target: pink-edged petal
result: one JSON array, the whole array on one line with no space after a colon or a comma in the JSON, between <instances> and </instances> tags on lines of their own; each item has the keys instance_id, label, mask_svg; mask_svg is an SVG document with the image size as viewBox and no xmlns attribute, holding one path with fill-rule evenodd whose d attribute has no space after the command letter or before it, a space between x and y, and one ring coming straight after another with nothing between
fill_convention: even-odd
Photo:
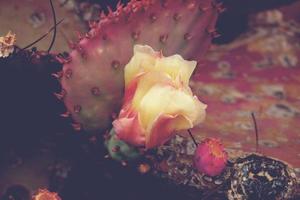
<instances>
[{"instance_id":1,"label":"pink-edged petal","mask_svg":"<svg viewBox=\"0 0 300 200\"><path fill-rule=\"evenodd\" d=\"M184 116L178 115L173 115L163 114L158 117L158 118L154 123L151 130L150 134L146 132L146 148L149 148L148 149L162 145L172 138L176 133L176 131L178 131L186 128L186 126L192 126L191 122L186 118Z\"/></svg>"},{"instance_id":2,"label":"pink-edged petal","mask_svg":"<svg viewBox=\"0 0 300 200\"><path fill-rule=\"evenodd\" d=\"M175 117L176 116L168 115L163 115L161 116L160 116L154 125L151 131L151 134L148 134L146 140L146 148L148 149L162 145L166 142L173 136L172 131L170 125Z\"/></svg>"},{"instance_id":3,"label":"pink-edged petal","mask_svg":"<svg viewBox=\"0 0 300 200\"><path fill-rule=\"evenodd\" d=\"M143 73L139 74L126 86L126 88L123 101L124 102L123 105L125 105L132 101L132 99L133 99L137 89L139 81L140 81L140 79L143 75Z\"/></svg>"},{"instance_id":4,"label":"pink-edged petal","mask_svg":"<svg viewBox=\"0 0 300 200\"><path fill-rule=\"evenodd\" d=\"M127 113L123 111L122 115L128 115L128 117L120 117L113 122L113 126L118 138L130 144L137 146L144 146L145 142L145 136L144 131L140 124L138 117L138 114L133 115L132 113Z\"/></svg>"}]
</instances>

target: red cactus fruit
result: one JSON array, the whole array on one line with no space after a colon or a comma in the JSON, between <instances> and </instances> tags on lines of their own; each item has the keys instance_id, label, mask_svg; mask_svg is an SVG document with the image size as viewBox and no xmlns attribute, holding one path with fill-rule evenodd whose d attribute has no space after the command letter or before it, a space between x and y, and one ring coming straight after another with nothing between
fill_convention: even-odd
<instances>
[{"instance_id":1,"label":"red cactus fruit","mask_svg":"<svg viewBox=\"0 0 300 200\"><path fill-rule=\"evenodd\" d=\"M221 174L224 169L226 165L228 156L224 149L223 145L219 139L212 138L208 138L203 141L203 142L199 144L196 150L194 160L196 168L201 172L207 175L212 176L216 176Z\"/></svg>"},{"instance_id":2,"label":"red cactus fruit","mask_svg":"<svg viewBox=\"0 0 300 200\"><path fill-rule=\"evenodd\" d=\"M115 12L110 11L106 17L102 12L100 22L91 23L91 30L76 44L71 44L72 51L69 56L59 58L64 65L63 70L59 77L62 85L62 91L58 98L63 99L67 108L66 116L71 115L74 120L79 124L74 125L78 129L82 128L88 131L96 131L108 129L111 125L113 113L118 113L122 102L124 87L124 79L123 68L129 61L133 54L133 48L134 44L148 45L157 51L162 51L165 56L179 54L186 59L192 59L198 61L208 48L212 38L216 36L215 25L218 14L220 11L220 5L211 0L138 0L132 0L125 6L119 4Z\"/></svg>"}]
</instances>

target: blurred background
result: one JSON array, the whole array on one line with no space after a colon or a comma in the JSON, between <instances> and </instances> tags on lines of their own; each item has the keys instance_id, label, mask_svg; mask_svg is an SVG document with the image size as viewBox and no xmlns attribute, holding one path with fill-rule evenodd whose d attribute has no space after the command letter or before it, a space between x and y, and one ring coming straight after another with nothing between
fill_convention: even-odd
<instances>
[{"instance_id":1,"label":"blurred background","mask_svg":"<svg viewBox=\"0 0 300 200\"><path fill-rule=\"evenodd\" d=\"M208 105L208 114L205 123L193 131L199 132L199 139L207 137L220 137L228 149L255 152L255 137L250 113L254 112L258 121L260 150L263 154L283 160L292 165L300 174L300 1L295 0L222 0L227 10L220 17L217 23L217 30L222 35L214 40L211 49L201 61L201 65L194 74L191 86L195 94ZM0 166L0 198L7 200L11 194L15 200L22 199L27 200L38 188L47 188L60 194L64 200L101 199L101 197L138 199L142 195L148 194L151 186L146 180L157 181L154 190L158 193L167 188L161 187L164 183L143 175L135 176L136 169L127 169L126 174L123 168L112 163L108 167L100 162L105 154L97 139L102 135L91 135L75 132L70 124L72 122L59 117L64 111L64 105L54 97L53 92L59 91L59 85L50 75L60 69L56 64L47 62L31 66L24 65L20 68L9 68L2 63L1 81ZM11 31L16 34L17 40L16 45L21 48L31 43L49 30L53 25L51 8L48 0L0 0L0 37ZM76 40L78 33L85 33L88 29L88 21L99 21L99 11L103 10L107 13L107 5L114 10L118 0L53 0L58 20L65 19L58 27L57 37L52 52L60 52L69 51L68 41ZM38 50L47 50L51 41L50 35L35 45ZM129 186L125 187L134 175L136 182ZM177 192L170 186L170 193L178 197ZM157 198L153 193L144 199Z\"/></svg>"}]
</instances>

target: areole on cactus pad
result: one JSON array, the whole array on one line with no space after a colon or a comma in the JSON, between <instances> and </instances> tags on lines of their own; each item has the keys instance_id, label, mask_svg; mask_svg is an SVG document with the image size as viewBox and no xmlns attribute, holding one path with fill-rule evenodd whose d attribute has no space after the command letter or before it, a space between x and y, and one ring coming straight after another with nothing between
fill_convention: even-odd
<instances>
[{"instance_id":1,"label":"areole on cactus pad","mask_svg":"<svg viewBox=\"0 0 300 200\"><path fill-rule=\"evenodd\" d=\"M63 116L71 115L77 123L76 128L82 128L88 131L104 130L110 128L113 114L118 113L122 102L124 87L124 81L123 68L129 61L133 54L133 48L134 44L148 45L157 51L162 51L165 56L178 54L187 59L199 60L208 48L212 38L216 36L217 34L214 28L218 14L222 10L222 6L212 0L143 0L139 1L133 0L125 6L118 4L116 12L110 12L107 16L102 13L100 23L91 23L91 30L76 44L70 45L73 49L70 55L59 57L64 66L60 78L62 87L62 91L59 95L64 101L67 108L67 113Z\"/></svg>"}]
</instances>

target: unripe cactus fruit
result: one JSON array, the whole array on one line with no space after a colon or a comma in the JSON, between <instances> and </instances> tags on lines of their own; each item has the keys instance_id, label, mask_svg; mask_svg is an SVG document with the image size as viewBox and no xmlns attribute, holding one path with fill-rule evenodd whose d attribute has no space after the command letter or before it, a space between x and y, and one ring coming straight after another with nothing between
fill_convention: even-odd
<instances>
[{"instance_id":1,"label":"unripe cactus fruit","mask_svg":"<svg viewBox=\"0 0 300 200\"><path fill-rule=\"evenodd\" d=\"M109 156L113 159L119 161L126 161L133 160L139 157L141 154L139 149L126 143L123 141L117 138L115 131L112 129L109 133L107 138L105 142L105 145L108 151Z\"/></svg>"}]
</instances>

